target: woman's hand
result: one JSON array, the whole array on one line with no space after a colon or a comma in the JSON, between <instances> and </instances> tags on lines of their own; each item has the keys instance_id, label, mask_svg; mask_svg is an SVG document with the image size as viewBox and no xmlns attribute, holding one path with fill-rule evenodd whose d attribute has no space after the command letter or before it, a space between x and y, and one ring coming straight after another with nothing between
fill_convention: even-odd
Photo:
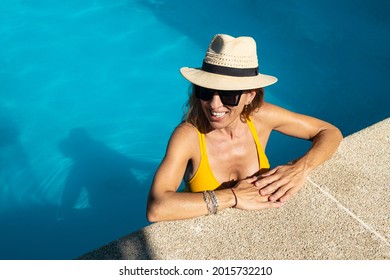
<instances>
[{"instance_id":1,"label":"woman's hand","mask_svg":"<svg viewBox=\"0 0 390 280\"><path fill-rule=\"evenodd\" d=\"M303 165L297 162L296 163L280 166L277 167L259 176L258 180L254 184L258 189L261 195L267 197L269 201L273 202L277 201L284 202L298 192L302 187L305 181L308 174Z\"/></svg>"},{"instance_id":2,"label":"woman's hand","mask_svg":"<svg viewBox=\"0 0 390 280\"><path fill-rule=\"evenodd\" d=\"M257 210L267 208L273 208L282 207L283 203L276 201L272 201L269 199L269 195L261 195L258 188L254 184L258 178L256 176L242 180L240 180L233 189L233 190L237 197L237 203L236 208L247 210Z\"/></svg>"}]
</instances>

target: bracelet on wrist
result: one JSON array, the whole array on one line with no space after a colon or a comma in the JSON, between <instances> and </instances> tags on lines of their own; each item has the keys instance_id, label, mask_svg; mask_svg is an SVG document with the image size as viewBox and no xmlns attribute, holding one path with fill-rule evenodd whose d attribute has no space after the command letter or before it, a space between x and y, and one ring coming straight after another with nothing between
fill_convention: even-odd
<instances>
[{"instance_id":1,"label":"bracelet on wrist","mask_svg":"<svg viewBox=\"0 0 390 280\"><path fill-rule=\"evenodd\" d=\"M203 199L206 205L208 211L208 215L215 214L217 214L218 208L218 200L215 195L214 191L204 191L203 194Z\"/></svg>"}]
</instances>

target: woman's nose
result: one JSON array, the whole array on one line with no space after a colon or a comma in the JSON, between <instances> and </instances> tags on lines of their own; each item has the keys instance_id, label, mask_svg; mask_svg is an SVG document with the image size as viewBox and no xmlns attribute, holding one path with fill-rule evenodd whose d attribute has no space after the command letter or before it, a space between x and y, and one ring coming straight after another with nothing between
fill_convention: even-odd
<instances>
[{"instance_id":1,"label":"woman's nose","mask_svg":"<svg viewBox=\"0 0 390 280\"><path fill-rule=\"evenodd\" d=\"M210 99L210 104L212 108L217 108L223 106L223 104L218 93L219 92L215 92L211 100Z\"/></svg>"}]
</instances>

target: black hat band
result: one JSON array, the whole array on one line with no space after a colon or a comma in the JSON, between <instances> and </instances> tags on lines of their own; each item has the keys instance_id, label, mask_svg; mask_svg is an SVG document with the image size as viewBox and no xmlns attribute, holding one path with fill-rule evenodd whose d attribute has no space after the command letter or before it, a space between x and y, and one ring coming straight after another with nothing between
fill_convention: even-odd
<instances>
[{"instance_id":1,"label":"black hat band","mask_svg":"<svg viewBox=\"0 0 390 280\"><path fill-rule=\"evenodd\" d=\"M230 76L241 77L251 77L259 75L258 71L258 67L254 68L235 68L216 65L210 64L206 62L203 62L202 69L204 71L211 73Z\"/></svg>"}]
</instances>

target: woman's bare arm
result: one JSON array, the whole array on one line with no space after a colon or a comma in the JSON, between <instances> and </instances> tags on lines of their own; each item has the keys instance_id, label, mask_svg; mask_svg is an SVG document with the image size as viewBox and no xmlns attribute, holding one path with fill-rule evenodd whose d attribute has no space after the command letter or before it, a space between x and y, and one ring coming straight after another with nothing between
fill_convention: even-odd
<instances>
[{"instance_id":1,"label":"woman's bare arm","mask_svg":"<svg viewBox=\"0 0 390 280\"><path fill-rule=\"evenodd\" d=\"M152 222L164 220L174 220L183 219L206 215L208 212L202 193L177 192L184 175L188 162L192 157L192 153L196 152L198 143L196 130L188 125L181 125L174 131L168 144L166 154L155 175L148 198L147 211L147 219ZM232 206L234 202L234 196L225 191L218 191L219 207L221 209Z\"/></svg>"},{"instance_id":2,"label":"woman's bare arm","mask_svg":"<svg viewBox=\"0 0 390 280\"><path fill-rule=\"evenodd\" d=\"M330 158L336 150L342 139L342 134L336 127L327 122L315 118L300 114L295 113L271 104L265 103L261 110L261 118L273 129L287 135L294 137L311 140L313 144L306 154L296 160L291 164L279 166L262 175L262 178L256 182L256 186L261 189L260 193L263 195L271 195L269 199L272 201L278 200L284 202L299 190L302 186L309 172Z\"/></svg>"}]
</instances>

